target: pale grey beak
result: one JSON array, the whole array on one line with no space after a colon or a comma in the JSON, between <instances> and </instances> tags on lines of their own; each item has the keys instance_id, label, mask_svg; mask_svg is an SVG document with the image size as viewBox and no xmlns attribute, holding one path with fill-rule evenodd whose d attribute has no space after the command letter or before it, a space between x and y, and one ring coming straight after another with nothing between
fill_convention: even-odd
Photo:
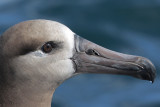
<instances>
[{"instance_id":1,"label":"pale grey beak","mask_svg":"<svg viewBox=\"0 0 160 107\"><path fill-rule=\"evenodd\" d=\"M116 74L127 75L131 76L145 80L148 80L154 82L156 71L154 66L151 62L151 61L143 57L138 56L128 55L112 51L104 48L98 45L80 37L76 35L75 36L75 50L73 58L71 58L73 61L75 65L76 72L74 73L97 73Z\"/></svg>"}]
</instances>

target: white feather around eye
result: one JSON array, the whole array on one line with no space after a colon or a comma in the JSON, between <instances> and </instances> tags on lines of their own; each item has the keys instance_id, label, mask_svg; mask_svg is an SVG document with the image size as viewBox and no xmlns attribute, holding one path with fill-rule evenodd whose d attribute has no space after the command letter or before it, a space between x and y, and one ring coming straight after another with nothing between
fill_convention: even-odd
<instances>
[{"instance_id":1,"label":"white feather around eye","mask_svg":"<svg viewBox=\"0 0 160 107\"><path fill-rule=\"evenodd\" d=\"M40 50L36 50L38 51L31 52L30 55L32 55L38 57L46 57L48 55Z\"/></svg>"}]
</instances>

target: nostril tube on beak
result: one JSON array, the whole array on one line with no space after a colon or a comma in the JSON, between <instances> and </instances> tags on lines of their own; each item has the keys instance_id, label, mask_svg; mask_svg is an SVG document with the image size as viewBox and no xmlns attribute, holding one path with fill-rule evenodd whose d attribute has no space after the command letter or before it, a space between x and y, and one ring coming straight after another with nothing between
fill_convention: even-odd
<instances>
[{"instance_id":1,"label":"nostril tube on beak","mask_svg":"<svg viewBox=\"0 0 160 107\"><path fill-rule=\"evenodd\" d=\"M147 59L142 57L131 55L129 55L113 51L100 46L83 38L82 38L77 35L75 35L75 51L74 55L72 59L76 66L76 73L100 73L111 74L126 75L135 77L140 79L152 81L153 83L155 76L155 68L153 64Z\"/></svg>"},{"instance_id":2,"label":"nostril tube on beak","mask_svg":"<svg viewBox=\"0 0 160 107\"><path fill-rule=\"evenodd\" d=\"M88 49L86 52L85 50L86 54L91 55L100 56L100 54L98 53L99 52L93 49Z\"/></svg>"}]
</instances>

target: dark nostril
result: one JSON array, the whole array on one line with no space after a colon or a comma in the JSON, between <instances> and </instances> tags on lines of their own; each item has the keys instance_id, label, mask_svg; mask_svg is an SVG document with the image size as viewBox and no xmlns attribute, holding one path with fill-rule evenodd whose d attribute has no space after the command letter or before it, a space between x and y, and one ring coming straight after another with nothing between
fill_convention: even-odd
<instances>
[{"instance_id":1,"label":"dark nostril","mask_svg":"<svg viewBox=\"0 0 160 107\"><path fill-rule=\"evenodd\" d=\"M96 50L92 49L88 49L86 52L86 54L91 55L100 56L100 55Z\"/></svg>"}]
</instances>

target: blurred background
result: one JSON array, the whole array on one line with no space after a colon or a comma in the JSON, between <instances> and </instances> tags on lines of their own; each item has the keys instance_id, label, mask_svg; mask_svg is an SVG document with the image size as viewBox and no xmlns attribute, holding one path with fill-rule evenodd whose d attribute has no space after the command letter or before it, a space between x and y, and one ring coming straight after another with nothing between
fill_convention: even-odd
<instances>
[{"instance_id":1,"label":"blurred background","mask_svg":"<svg viewBox=\"0 0 160 107\"><path fill-rule=\"evenodd\" d=\"M112 50L128 54L143 56L149 58L155 65L157 69L157 77L153 85L150 82L136 79L131 77L115 75L105 75L83 74L72 78L64 82L56 91L53 97L52 106L57 107L124 107L160 107L160 64L160 0L0 0L0 34L2 34L6 29L15 24L24 21L34 19L43 19L54 20L63 23L76 33L81 36L87 39L105 47Z\"/></svg>"}]
</instances>

